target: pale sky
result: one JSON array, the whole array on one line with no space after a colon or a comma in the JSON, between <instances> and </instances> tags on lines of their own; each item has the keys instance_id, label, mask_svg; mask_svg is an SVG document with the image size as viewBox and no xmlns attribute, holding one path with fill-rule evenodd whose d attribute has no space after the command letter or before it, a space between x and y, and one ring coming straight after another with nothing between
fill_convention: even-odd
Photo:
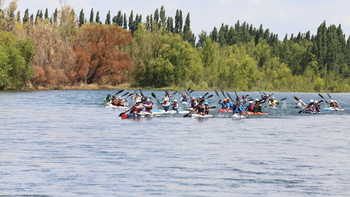
<instances>
[{"instance_id":1,"label":"pale sky","mask_svg":"<svg viewBox=\"0 0 350 197\"><path fill-rule=\"evenodd\" d=\"M78 15L83 8L86 18L90 18L90 9L94 9L95 17L98 10L100 13L101 21L104 23L106 15L110 9L112 18L120 10L128 16L132 9L135 17L137 13L142 15L143 22L147 15L154 14L155 9L164 5L166 16L170 16L174 17L177 9L182 9L184 21L188 12L190 13L191 23L191 29L198 39L199 33L203 30L209 34L215 25L219 29L222 23L232 26L239 20L241 24L245 21L258 29L261 23L265 31L268 27L271 32L279 35L279 39L283 39L286 33L290 36L292 32L296 36L299 31L303 33L309 30L315 35L320 24L326 20L327 27L331 24L339 25L340 23L347 39L350 34L350 0L292 0L288 1L284 0L195 0L178 0L174 1L160 0L97 0L66 0L66 2L72 5ZM60 0L18 0L18 7L22 18L26 8L29 8L29 12L35 15L38 9L42 9L43 13L47 7L51 14L55 8L60 8ZM5 8L11 0L6 0Z\"/></svg>"}]
</instances>

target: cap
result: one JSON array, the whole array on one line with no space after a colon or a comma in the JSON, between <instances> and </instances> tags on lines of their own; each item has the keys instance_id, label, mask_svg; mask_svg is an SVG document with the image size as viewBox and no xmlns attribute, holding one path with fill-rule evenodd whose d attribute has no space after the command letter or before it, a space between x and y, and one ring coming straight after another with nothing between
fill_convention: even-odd
<instances>
[{"instance_id":1,"label":"cap","mask_svg":"<svg viewBox=\"0 0 350 197\"><path fill-rule=\"evenodd\" d=\"M275 99L275 97L272 97L272 99Z\"/></svg>"},{"instance_id":2,"label":"cap","mask_svg":"<svg viewBox=\"0 0 350 197\"><path fill-rule=\"evenodd\" d=\"M176 98L174 101L175 102L177 102Z\"/></svg>"},{"instance_id":3,"label":"cap","mask_svg":"<svg viewBox=\"0 0 350 197\"><path fill-rule=\"evenodd\" d=\"M315 99L315 103L318 103L317 99L316 101Z\"/></svg>"},{"instance_id":4,"label":"cap","mask_svg":"<svg viewBox=\"0 0 350 197\"><path fill-rule=\"evenodd\" d=\"M250 104L253 104L253 101L249 101Z\"/></svg>"},{"instance_id":5,"label":"cap","mask_svg":"<svg viewBox=\"0 0 350 197\"><path fill-rule=\"evenodd\" d=\"M224 103L226 101L227 103L227 99L224 99Z\"/></svg>"},{"instance_id":6,"label":"cap","mask_svg":"<svg viewBox=\"0 0 350 197\"><path fill-rule=\"evenodd\" d=\"M259 99L255 99L255 101L259 101Z\"/></svg>"},{"instance_id":7,"label":"cap","mask_svg":"<svg viewBox=\"0 0 350 197\"><path fill-rule=\"evenodd\" d=\"M334 102L332 99L331 102Z\"/></svg>"},{"instance_id":8,"label":"cap","mask_svg":"<svg viewBox=\"0 0 350 197\"><path fill-rule=\"evenodd\" d=\"M311 99L310 102L311 103L313 103L315 101Z\"/></svg>"}]
</instances>

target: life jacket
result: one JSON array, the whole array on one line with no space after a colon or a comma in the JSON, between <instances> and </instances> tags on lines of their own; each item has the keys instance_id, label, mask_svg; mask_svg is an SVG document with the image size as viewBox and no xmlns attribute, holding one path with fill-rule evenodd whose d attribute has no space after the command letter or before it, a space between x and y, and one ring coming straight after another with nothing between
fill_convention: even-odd
<instances>
[{"instance_id":1,"label":"life jacket","mask_svg":"<svg viewBox=\"0 0 350 197\"><path fill-rule=\"evenodd\" d=\"M254 105L255 107L254 106L255 111L253 112L262 112L261 104L257 104L259 105Z\"/></svg>"},{"instance_id":2,"label":"life jacket","mask_svg":"<svg viewBox=\"0 0 350 197\"><path fill-rule=\"evenodd\" d=\"M197 105L197 108L198 112L204 112L205 108L205 105L201 104L203 105Z\"/></svg>"},{"instance_id":3,"label":"life jacket","mask_svg":"<svg viewBox=\"0 0 350 197\"><path fill-rule=\"evenodd\" d=\"M248 107L248 110L252 112L254 112L254 108L255 109L254 105L252 105Z\"/></svg>"},{"instance_id":4,"label":"life jacket","mask_svg":"<svg viewBox=\"0 0 350 197\"><path fill-rule=\"evenodd\" d=\"M141 113L142 112L143 106L142 105L138 105L140 106L135 107L135 112L137 113Z\"/></svg>"},{"instance_id":5,"label":"life jacket","mask_svg":"<svg viewBox=\"0 0 350 197\"><path fill-rule=\"evenodd\" d=\"M117 106L124 106L123 102L121 101L120 100L117 104Z\"/></svg>"}]
</instances>

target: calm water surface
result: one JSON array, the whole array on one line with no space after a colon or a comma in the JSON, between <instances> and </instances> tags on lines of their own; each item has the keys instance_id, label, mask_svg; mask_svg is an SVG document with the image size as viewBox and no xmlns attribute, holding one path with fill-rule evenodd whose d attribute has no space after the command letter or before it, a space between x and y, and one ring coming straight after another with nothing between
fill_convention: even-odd
<instances>
[{"instance_id":1,"label":"calm water surface","mask_svg":"<svg viewBox=\"0 0 350 197\"><path fill-rule=\"evenodd\" d=\"M166 196L350 196L350 131L349 127L350 109L350 94L331 94L346 111L311 115L298 114L299 109L295 109L293 95L299 96L305 101L312 99L320 99L317 94L295 93L274 93L277 99L288 97L276 110L263 109L270 115L239 120L221 117L213 111L214 119L194 119L177 116L122 120L118 115L124 110L104 108L102 102L107 93L113 93L117 91L73 91L0 92L0 195L32 196L36 195L63 196L147 196L151 195ZM218 97L212 92L215 96L210 99L210 105L217 105ZM259 97L258 93L249 92L252 97ZM197 96L202 95L206 92L193 92ZM155 92L160 98L165 92ZM143 93L150 96L150 90Z\"/></svg>"}]
</instances>

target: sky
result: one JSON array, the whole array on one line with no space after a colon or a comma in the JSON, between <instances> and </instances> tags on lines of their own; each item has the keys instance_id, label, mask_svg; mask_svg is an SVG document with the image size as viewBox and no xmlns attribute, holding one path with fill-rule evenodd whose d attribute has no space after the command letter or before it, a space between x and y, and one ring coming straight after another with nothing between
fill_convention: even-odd
<instances>
[{"instance_id":1,"label":"sky","mask_svg":"<svg viewBox=\"0 0 350 197\"><path fill-rule=\"evenodd\" d=\"M120 10L128 16L132 9L135 17L137 13L142 15L143 22L147 15L154 14L154 11L164 5L166 16L174 17L177 9L181 9L185 20L187 13L190 13L191 25L191 29L196 36L203 30L209 34L215 26L219 29L222 23L232 26L239 20L241 25L244 21L259 29L261 23L264 29L268 29L275 34L279 34L279 39L283 39L287 33L289 38L292 33L296 36L299 32L304 33L310 30L311 34L315 35L320 24L326 21L327 26L334 24L335 26L341 25L347 39L350 34L350 0L249 0L178 0L174 1L162 0L71 0L62 0L64 3L71 4L78 15L82 8L86 18L90 18L90 12L93 7L95 15L98 10L100 13L101 21L104 22L109 9L111 12L111 19ZM40 9L44 12L47 7L51 14L56 8L60 8L60 0L18 0L18 9L23 17L24 11L28 8L30 13L36 14L37 10ZM6 0L4 7L7 7L10 0Z\"/></svg>"}]
</instances>

